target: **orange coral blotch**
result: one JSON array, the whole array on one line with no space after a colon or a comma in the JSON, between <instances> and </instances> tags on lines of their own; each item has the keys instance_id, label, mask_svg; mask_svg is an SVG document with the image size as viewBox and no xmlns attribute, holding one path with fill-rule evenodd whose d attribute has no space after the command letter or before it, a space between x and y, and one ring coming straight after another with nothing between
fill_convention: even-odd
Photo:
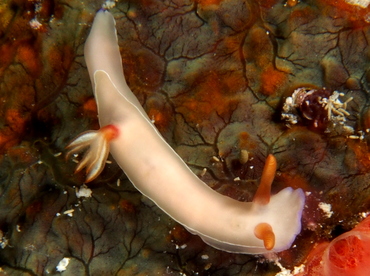
<instances>
[{"instance_id":1,"label":"orange coral blotch","mask_svg":"<svg viewBox=\"0 0 370 276\"><path fill-rule=\"evenodd\" d=\"M95 99L91 97L92 98L87 99L84 103L82 107L84 114L88 115L90 117L96 117L97 111L97 105Z\"/></svg>"},{"instance_id":2,"label":"orange coral blotch","mask_svg":"<svg viewBox=\"0 0 370 276\"><path fill-rule=\"evenodd\" d=\"M0 74L7 68L12 61L14 57L16 50L16 49L12 43L3 43L1 44L0 45Z\"/></svg>"},{"instance_id":3,"label":"orange coral blotch","mask_svg":"<svg viewBox=\"0 0 370 276\"><path fill-rule=\"evenodd\" d=\"M119 201L119 208L121 208L124 212L128 213L133 214L136 212L135 205L131 202L127 200L123 199Z\"/></svg>"},{"instance_id":4,"label":"orange coral blotch","mask_svg":"<svg viewBox=\"0 0 370 276\"><path fill-rule=\"evenodd\" d=\"M213 5L218 5L224 0L197 0L198 3L204 6Z\"/></svg>"},{"instance_id":5,"label":"orange coral blotch","mask_svg":"<svg viewBox=\"0 0 370 276\"><path fill-rule=\"evenodd\" d=\"M323 14L331 18L344 18L347 22L347 28L356 29L362 29L368 25L368 16L370 12L370 6L365 8L357 4L353 4L347 3L351 1L339 0L335 1L329 0L323 0L318 3L322 6L318 8L320 8ZM363 1L362 6L367 4ZM360 4L360 1L356 2Z\"/></svg>"},{"instance_id":6,"label":"orange coral blotch","mask_svg":"<svg viewBox=\"0 0 370 276\"><path fill-rule=\"evenodd\" d=\"M2 153L18 143L19 141L19 140L9 128L5 128L0 130L0 153Z\"/></svg>"},{"instance_id":7,"label":"orange coral blotch","mask_svg":"<svg viewBox=\"0 0 370 276\"><path fill-rule=\"evenodd\" d=\"M14 109L7 109L5 115L5 124L6 126L0 130L0 152L4 152L13 146L18 144L25 130L25 126L27 118L23 117L21 113L18 110Z\"/></svg>"},{"instance_id":8,"label":"orange coral blotch","mask_svg":"<svg viewBox=\"0 0 370 276\"><path fill-rule=\"evenodd\" d=\"M282 172L280 173L278 178L280 183L284 183L284 187L291 187L295 189L300 188L304 190L309 190L310 187L308 181L302 176L298 174L291 174L291 171L286 171L288 172Z\"/></svg>"},{"instance_id":9,"label":"orange coral blotch","mask_svg":"<svg viewBox=\"0 0 370 276\"><path fill-rule=\"evenodd\" d=\"M272 95L278 91L284 84L287 79L286 73L277 70L271 66L264 70L264 71L261 76L261 85L260 92L264 94L265 95Z\"/></svg>"},{"instance_id":10,"label":"orange coral blotch","mask_svg":"<svg viewBox=\"0 0 370 276\"><path fill-rule=\"evenodd\" d=\"M55 45L51 47L50 48L47 52L47 60L49 63L51 67L52 71L52 75L53 75L57 82L59 82L65 79L71 65L75 57L75 55L74 51L71 47L71 46L66 44L64 45Z\"/></svg>"},{"instance_id":11,"label":"orange coral blotch","mask_svg":"<svg viewBox=\"0 0 370 276\"><path fill-rule=\"evenodd\" d=\"M243 149L247 149L249 150L257 148L257 144L253 141L248 133L249 132L240 132L239 137L239 148Z\"/></svg>"},{"instance_id":12,"label":"orange coral blotch","mask_svg":"<svg viewBox=\"0 0 370 276\"><path fill-rule=\"evenodd\" d=\"M294 26L299 26L310 23L311 22L317 17L317 10L314 9L309 6L304 7L306 8L301 9L297 9L292 12L289 17L288 21L291 26L291 28L294 28Z\"/></svg>"},{"instance_id":13,"label":"orange coral blotch","mask_svg":"<svg viewBox=\"0 0 370 276\"><path fill-rule=\"evenodd\" d=\"M153 108L152 108L148 110L148 115L151 120L153 120L153 122L160 132L161 131L165 131L167 126L168 126L169 120L170 118L167 116L161 111L157 109Z\"/></svg>"},{"instance_id":14,"label":"orange coral blotch","mask_svg":"<svg viewBox=\"0 0 370 276\"><path fill-rule=\"evenodd\" d=\"M224 74L220 74L220 72L202 72L191 85L194 87L192 95L183 93L183 96L177 98L178 106L177 111L186 114L188 121L197 124L201 124L211 119L211 115L216 113L222 117L228 116L231 112L233 108L233 103L234 101L231 94L235 93L235 87L228 87L226 79L229 77Z\"/></svg>"},{"instance_id":15,"label":"orange coral blotch","mask_svg":"<svg viewBox=\"0 0 370 276\"><path fill-rule=\"evenodd\" d=\"M358 141L354 140L349 140L347 143L348 148L352 150L356 157L356 159L355 157L356 162L347 162L346 165L351 166L361 172L364 173L370 170L370 156L368 147L366 143L358 143Z\"/></svg>"},{"instance_id":16,"label":"orange coral blotch","mask_svg":"<svg viewBox=\"0 0 370 276\"><path fill-rule=\"evenodd\" d=\"M40 75L42 71L42 63L39 56L37 46L33 46L25 44L20 45L17 50L17 56L19 60L24 66L27 69L28 73L35 77L41 76Z\"/></svg>"},{"instance_id":17,"label":"orange coral blotch","mask_svg":"<svg viewBox=\"0 0 370 276\"><path fill-rule=\"evenodd\" d=\"M25 128L25 120L26 120L18 110L14 109L8 109L5 116L6 120L7 123L14 132L20 134L24 132Z\"/></svg>"}]
</instances>

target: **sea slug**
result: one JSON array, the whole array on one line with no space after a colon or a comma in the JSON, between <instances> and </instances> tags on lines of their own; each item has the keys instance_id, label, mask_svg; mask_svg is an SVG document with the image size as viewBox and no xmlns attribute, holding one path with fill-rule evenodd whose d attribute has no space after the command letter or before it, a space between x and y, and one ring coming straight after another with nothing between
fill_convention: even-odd
<instances>
[{"instance_id":1,"label":"sea slug","mask_svg":"<svg viewBox=\"0 0 370 276\"><path fill-rule=\"evenodd\" d=\"M268 155L259 188L252 202L241 202L219 194L199 179L161 136L126 83L119 51L114 17L107 11L100 10L97 14L85 45L85 57L97 104L101 129L97 131L89 131L80 135L67 146L70 155L89 148L76 170L87 168L87 182L97 177L103 168L109 151L135 187L143 194L149 198L168 215L188 229L191 233L199 235L206 243L218 249L234 253L257 254L282 251L290 247L301 229L301 217L305 199L303 191L299 189L285 188L275 195L270 196L270 188L274 178L277 164L274 155Z\"/></svg>"}]
</instances>

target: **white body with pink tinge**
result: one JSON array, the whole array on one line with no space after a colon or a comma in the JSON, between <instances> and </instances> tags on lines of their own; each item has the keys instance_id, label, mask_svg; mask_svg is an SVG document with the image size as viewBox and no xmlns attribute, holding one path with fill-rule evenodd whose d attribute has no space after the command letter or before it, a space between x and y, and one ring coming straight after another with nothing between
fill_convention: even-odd
<instances>
[{"instance_id":1,"label":"white body with pink tinge","mask_svg":"<svg viewBox=\"0 0 370 276\"><path fill-rule=\"evenodd\" d=\"M176 221L186 227L191 233L199 235L206 243L218 249L230 252L249 254L259 254L282 251L290 247L301 229L301 216L304 203L304 195L302 189L285 188L277 194L272 196L267 204L262 204L255 200L251 202L240 202L217 193L198 178L187 166L171 147L167 144L148 117L135 96L127 85L123 73L121 57L119 51L114 18L108 11L98 11L85 46L85 57L97 102L100 126L113 125L118 131L116 137L110 141L110 151L116 161L136 188ZM265 223L271 226L275 239L272 248L265 249L264 241L256 237L255 230L257 225ZM84 140L82 135L70 144L70 149L79 148L77 141ZM88 168L95 173L89 178L95 178L100 170L95 168ZM95 146L90 148L90 153L100 154ZM96 139L91 137L85 139L90 141ZM92 167L101 165L93 165L86 162Z\"/></svg>"}]
</instances>

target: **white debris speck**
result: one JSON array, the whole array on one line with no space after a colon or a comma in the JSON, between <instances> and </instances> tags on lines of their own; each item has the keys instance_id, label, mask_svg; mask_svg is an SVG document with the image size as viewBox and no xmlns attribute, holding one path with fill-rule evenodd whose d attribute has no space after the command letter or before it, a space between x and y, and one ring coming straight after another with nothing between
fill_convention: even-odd
<instances>
[{"instance_id":1,"label":"white debris speck","mask_svg":"<svg viewBox=\"0 0 370 276\"><path fill-rule=\"evenodd\" d=\"M79 188L80 189L76 188L76 194L77 198L86 197L91 197L92 193L92 191L93 190L89 189L85 184L83 185Z\"/></svg>"},{"instance_id":2,"label":"white debris speck","mask_svg":"<svg viewBox=\"0 0 370 276\"><path fill-rule=\"evenodd\" d=\"M370 212L362 212L361 215L364 219L365 218L370 214Z\"/></svg>"},{"instance_id":3,"label":"white debris speck","mask_svg":"<svg viewBox=\"0 0 370 276\"><path fill-rule=\"evenodd\" d=\"M8 240L4 235L2 231L0 229L0 248L3 249L8 245Z\"/></svg>"},{"instance_id":4,"label":"white debris speck","mask_svg":"<svg viewBox=\"0 0 370 276\"><path fill-rule=\"evenodd\" d=\"M235 182L241 181L240 177L237 177L232 180Z\"/></svg>"},{"instance_id":5,"label":"white debris speck","mask_svg":"<svg viewBox=\"0 0 370 276\"><path fill-rule=\"evenodd\" d=\"M275 261L275 265L277 265L280 269L281 271L274 276L290 276L292 275L290 270L285 268L281 265L279 261Z\"/></svg>"},{"instance_id":6,"label":"white debris speck","mask_svg":"<svg viewBox=\"0 0 370 276\"><path fill-rule=\"evenodd\" d=\"M329 218L333 215L333 211L331 211L331 204L326 203L322 202L321 201L318 205L319 208L325 213L325 217Z\"/></svg>"},{"instance_id":7,"label":"white debris speck","mask_svg":"<svg viewBox=\"0 0 370 276\"><path fill-rule=\"evenodd\" d=\"M73 209L69 209L71 210L67 210L62 213L65 214L71 217L73 216L73 212L76 210Z\"/></svg>"},{"instance_id":8,"label":"white debris speck","mask_svg":"<svg viewBox=\"0 0 370 276\"><path fill-rule=\"evenodd\" d=\"M56 213L56 215L58 218L61 214L60 213Z\"/></svg>"},{"instance_id":9,"label":"white debris speck","mask_svg":"<svg viewBox=\"0 0 370 276\"><path fill-rule=\"evenodd\" d=\"M244 164L248 162L249 158L249 154L248 150L243 149L240 151L240 155L239 160L241 164Z\"/></svg>"},{"instance_id":10,"label":"white debris speck","mask_svg":"<svg viewBox=\"0 0 370 276\"><path fill-rule=\"evenodd\" d=\"M35 18L29 21L29 26L30 24L31 28L37 30L41 28L42 24Z\"/></svg>"},{"instance_id":11,"label":"white debris speck","mask_svg":"<svg viewBox=\"0 0 370 276\"><path fill-rule=\"evenodd\" d=\"M20 225L16 225L16 230L17 232L21 232L21 230Z\"/></svg>"},{"instance_id":12,"label":"white debris speck","mask_svg":"<svg viewBox=\"0 0 370 276\"><path fill-rule=\"evenodd\" d=\"M293 274L294 275L298 274L299 273L303 273L305 269L305 265L303 264L299 265L301 266L294 267Z\"/></svg>"},{"instance_id":13,"label":"white debris speck","mask_svg":"<svg viewBox=\"0 0 370 276\"><path fill-rule=\"evenodd\" d=\"M180 246L181 249L185 249L187 246L187 244L184 244Z\"/></svg>"},{"instance_id":14,"label":"white debris speck","mask_svg":"<svg viewBox=\"0 0 370 276\"><path fill-rule=\"evenodd\" d=\"M121 182L120 178L119 180L118 178L116 183L117 187L120 187Z\"/></svg>"},{"instance_id":15,"label":"white debris speck","mask_svg":"<svg viewBox=\"0 0 370 276\"><path fill-rule=\"evenodd\" d=\"M59 153L56 153L55 152L54 157L58 157L62 155L62 152L57 152Z\"/></svg>"},{"instance_id":16,"label":"white debris speck","mask_svg":"<svg viewBox=\"0 0 370 276\"><path fill-rule=\"evenodd\" d=\"M104 4L103 2L102 8L105 9L109 9L114 8L116 4L115 1L110 0L106 0Z\"/></svg>"},{"instance_id":17,"label":"white debris speck","mask_svg":"<svg viewBox=\"0 0 370 276\"><path fill-rule=\"evenodd\" d=\"M221 161L218 157L214 156L212 156L212 160L216 162L220 162Z\"/></svg>"},{"instance_id":18,"label":"white debris speck","mask_svg":"<svg viewBox=\"0 0 370 276\"><path fill-rule=\"evenodd\" d=\"M56 269L58 272L62 272L66 270L70 260L70 258L68 258L64 257L58 264L56 267Z\"/></svg>"},{"instance_id":19,"label":"white debris speck","mask_svg":"<svg viewBox=\"0 0 370 276\"><path fill-rule=\"evenodd\" d=\"M205 254L201 255L201 257L204 261L205 260L209 259L209 256Z\"/></svg>"},{"instance_id":20,"label":"white debris speck","mask_svg":"<svg viewBox=\"0 0 370 276\"><path fill-rule=\"evenodd\" d=\"M293 276L298 274L304 272L305 265L303 264L299 266L295 267L294 267L293 271L290 270L285 268L281 265L279 261L275 261L275 265L277 265L281 270L280 272L275 275L276 276Z\"/></svg>"},{"instance_id":21,"label":"white debris speck","mask_svg":"<svg viewBox=\"0 0 370 276\"><path fill-rule=\"evenodd\" d=\"M200 177L202 177L206 174L207 170L207 168L203 168L202 172L200 173Z\"/></svg>"}]
</instances>

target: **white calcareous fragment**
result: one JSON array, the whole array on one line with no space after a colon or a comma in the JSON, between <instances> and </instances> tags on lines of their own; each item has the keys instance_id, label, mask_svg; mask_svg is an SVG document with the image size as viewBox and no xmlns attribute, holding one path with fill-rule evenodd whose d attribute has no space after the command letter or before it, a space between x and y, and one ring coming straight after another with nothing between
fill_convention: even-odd
<instances>
[{"instance_id":1,"label":"white calcareous fragment","mask_svg":"<svg viewBox=\"0 0 370 276\"><path fill-rule=\"evenodd\" d=\"M116 4L115 1L109 0L107 0L102 4L102 8L105 9L110 9L114 8Z\"/></svg>"},{"instance_id":2,"label":"white calcareous fragment","mask_svg":"<svg viewBox=\"0 0 370 276\"><path fill-rule=\"evenodd\" d=\"M318 205L319 208L324 212L325 216L325 217L329 218L333 215L333 211L331 211L331 204L326 203L322 202L321 201Z\"/></svg>"},{"instance_id":3,"label":"white calcareous fragment","mask_svg":"<svg viewBox=\"0 0 370 276\"><path fill-rule=\"evenodd\" d=\"M0 229L0 248L3 249L8 245L8 240L4 235L4 234Z\"/></svg>"},{"instance_id":4,"label":"white calcareous fragment","mask_svg":"<svg viewBox=\"0 0 370 276\"><path fill-rule=\"evenodd\" d=\"M37 30L41 28L42 26L42 24L36 19L38 18L33 18L35 19L30 20L29 24L31 28Z\"/></svg>"},{"instance_id":5,"label":"white calcareous fragment","mask_svg":"<svg viewBox=\"0 0 370 276\"><path fill-rule=\"evenodd\" d=\"M248 162L249 158L249 154L248 150L242 149L240 152L240 156L239 160L241 164L244 164Z\"/></svg>"},{"instance_id":6,"label":"white calcareous fragment","mask_svg":"<svg viewBox=\"0 0 370 276\"><path fill-rule=\"evenodd\" d=\"M62 213L71 217L73 216L73 212L76 211L74 209L70 209L65 211Z\"/></svg>"},{"instance_id":7,"label":"white calcareous fragment","mask_svg":"<svg viewBox=\"0 0 370 276\"><path fill-rule=\"evenodd\" d=\"M92 191L93 190L89 189L85 184L83 185L79 188L80 189L76 188L76 194L77 198L86 197L91 197L92 193Z\"/></svg>"},{"instance_id":8,"label":"white calcareous fragment","mask_svg":"<svg viewBox=\"0 0 370 276\"><path fill-rule=\"evenodd\" d=\"M221 161L218 157L214 156L212 156L212 160L216 162L220 162Z\"/></svg>"},{"instance_id":9,"label":"white calcareous fragment","mask_svg":"<svg viewBox=\"0 0 370 276\"><path fill-rule=\"evenodd\" d=\"M369 6L370 2L370 0L345 0L348 4L353 5L359 6L359 7L363 8L367 8Z\"/></svg>"},{"instance_id":10,"label":"white calcareous fragment","mask_svg":"<svg viewBox=\"0 0 370 276\"><path fill-rule=\"evenodd\" d=\"M207 170L207 168L203 168L203 169L200 174L200 177L202 177L206 174Z\"/></svg>"},{"instance_id":11,"label":"white calcareous fragment","mask_svg":"<svg viewBox=\"0 0 370 276\"><path fill-rule=\"evenodd\" d=\"M58 264L56 267L56 269L58 272L62 272L66 270L68 265L69 265L70 259L71 258L64 257Z\"/></svg>"}]
</instances>

